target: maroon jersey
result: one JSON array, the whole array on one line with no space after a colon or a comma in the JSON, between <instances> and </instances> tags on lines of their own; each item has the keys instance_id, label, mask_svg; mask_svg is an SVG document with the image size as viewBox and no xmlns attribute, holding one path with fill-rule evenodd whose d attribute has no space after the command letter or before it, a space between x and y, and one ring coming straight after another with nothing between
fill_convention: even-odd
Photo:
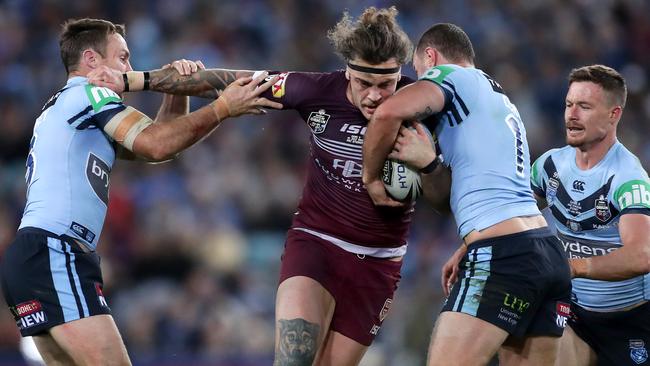
<instances>
[{"instance_id":1,"label":"maroon jersey","mask_svg":"<svg viewBox=\"0 0 650 366\"><path fill-rule=\"evenodd\" d=\"M328 73L313 73L297 72L283 73L280 80L262 95L283 104L284 109L296 109L311 130L310 161L307 179L292 227L296 229L309 229L359 246L379 248L395 248L405 245L414 205L398 208L384 208L374 206L362 182L362 146L368 120L345 96L348 82L343 71ZM398 87L413 81L403 76Z\"/></svg>"}]
</instances>

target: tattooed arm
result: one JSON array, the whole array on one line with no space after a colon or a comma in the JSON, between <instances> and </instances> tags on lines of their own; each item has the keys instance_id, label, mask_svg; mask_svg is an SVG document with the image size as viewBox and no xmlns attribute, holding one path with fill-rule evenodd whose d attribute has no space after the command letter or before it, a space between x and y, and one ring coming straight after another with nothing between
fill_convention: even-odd
<instances>
[{"instance_id":1,"label":"tattooed arm","mask_svg":"<svg viewBox=\"0 0 650 366\"><path fill-rule=\"evenodd\" d=\"M196 96L215 99L231 83L239 78L253 75L254 71L245 70L211 69L200 70L190 75L182 75L172 68L152 70L147 72L137 71L130 71L125 74L128 82L128 90L125 84L125 78L121 72L103 66L88 74L89 82L98 86L108 87L118 93L146 90L150 90L170 94ZM145 86L145 76L148 72L148 85Z\"/></svg>"},{"instance_id":2,"label":"tattooed arm","mask_svg":"<svg viewBox=\"0 0 650 366\"><path fill-rule=\"evenodd\" d=\"M443 109L445 101L445 97L440 87L428 81L418 81L399 90L378 107L368 125L364 140L363 151L363 181L375 205L394 206L399 206L399 203L391 199L387 195L380 177L381 172L384 162L392 149L402 122L417 119L424 119Z\"/></svg>"}]
</instances>

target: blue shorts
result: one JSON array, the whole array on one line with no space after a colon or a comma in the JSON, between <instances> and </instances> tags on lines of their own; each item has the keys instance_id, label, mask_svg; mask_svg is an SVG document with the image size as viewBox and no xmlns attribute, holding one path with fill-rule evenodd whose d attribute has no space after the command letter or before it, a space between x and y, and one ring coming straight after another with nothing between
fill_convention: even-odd
<instances>
[{"instance_id":1,"label":"blue shorts","mask_svg":"<svg viewBox=\"0 0 650 366\"><path fill-rule=\"evenodd\" d=\"M4 297L22 335L29 336L45 332L54 326L90 316L111 313L102 292L103 282L99 262L99 256L93 251L89 251L70 237L56 235L47 231L35 228L24 228L19 230L15 239L5 252L1 263L2 286Z\"/></svg>"},{"instance_id":2,"label":"blue shorts","mask_svg":"<svg viewBox=\"0 0 650 366\"><path fill-rule=\"evenodd\" d=\"M572 312L569 324L573 331L593 349L597 356L597 365L601 366L610 365L650 365L648 350L650 346L650 302L627 311L611 312L595 312L589 311L575 304L570 305Z\"/></svg>"},{"instance_id":3,"label":"blue shorts","mask_svg":"<svg viewBox=\"0 0 650 366\"><path fill-rule=\"evenodd\" d=\"M467 253L460 262L458 278L442 310L466 313L490 323L506 331L514 337L545 335L561 337L569 315L571 288L570 269L560 242L547 227L478 241L469 245Z\"/></svg>"}]
</instances>

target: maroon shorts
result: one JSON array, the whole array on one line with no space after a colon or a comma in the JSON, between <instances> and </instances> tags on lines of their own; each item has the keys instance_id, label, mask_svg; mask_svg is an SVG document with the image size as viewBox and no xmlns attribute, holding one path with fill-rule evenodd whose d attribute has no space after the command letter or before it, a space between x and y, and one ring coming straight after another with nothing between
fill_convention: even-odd
<instances>
[{"instance_id":1,"label":"maroon shorts","mask_svg":"<svg viewBox=\"0 0 650 366\"><path fill-rule=\"evenodd\" d=\"M288 232L280 273L280 284L289 277L300 276L309 277L320 283L333 297L336 303L332 320L329 329L340 333L366 346L371 344L390 308L395 290L401 277L400 272L402 262L366 256L360 256L346 251L331 243L306 232L293 229Z\"/></svg>"}]
</instances>

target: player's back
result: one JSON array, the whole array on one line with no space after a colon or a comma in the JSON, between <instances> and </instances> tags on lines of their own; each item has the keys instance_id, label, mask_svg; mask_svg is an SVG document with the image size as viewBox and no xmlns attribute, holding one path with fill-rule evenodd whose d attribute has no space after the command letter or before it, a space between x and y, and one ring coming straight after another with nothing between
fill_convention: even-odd
<instances>
[{"instance_id":1,"label":"player's back","mask_svg":"<svg viewBox=\"0 0 650 366\"><path fill-rule=\"evenodd\" d=\"M462 67L455 65L444 65L429 69L421 79L432 81L441 87L446 97L445 108L436 116L437 124L435 129L443 156L452 171L451 206L462 238L473 230L481 230L513 217L534 215L539 214L530 186L530 159L525 130L517 109L510 101L498 83L479 69Z\"/></svg>"},{"instance_id":2,"label":"player's back","mask_svg":"<svg viewBox=\"0 0 650 366\"><path fill-rule=\"evenodd\" d=\"M47 102L35 123L33 136L31 140L26 172L27 190L27 201L20 227L34 227L46 230L58 235L66 234L82 240L94 248L103 225L108 201L109 174L115 157L115 149L98 123L102 116L96 112L123 108L119 96L104 88L97 88L87 84L87 78L75 77L70 79L64 88L58 92Z\"/></svg>"}]
</instances>

